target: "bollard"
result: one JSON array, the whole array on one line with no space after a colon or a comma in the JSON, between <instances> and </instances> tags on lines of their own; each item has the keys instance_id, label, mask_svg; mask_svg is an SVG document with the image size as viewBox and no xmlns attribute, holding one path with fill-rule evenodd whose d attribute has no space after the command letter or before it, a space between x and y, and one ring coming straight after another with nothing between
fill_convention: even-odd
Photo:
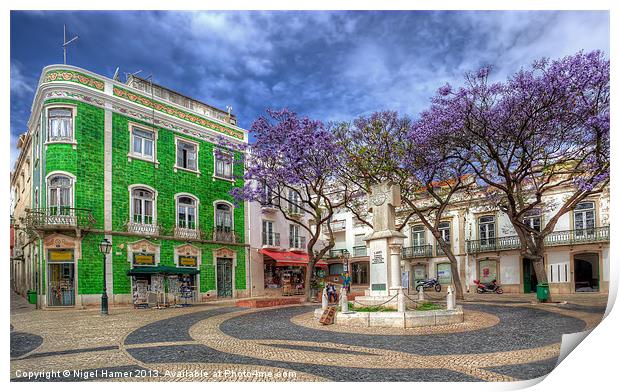
<instances>
[{"instance_id":1,"label":"bollard","mask_svg":"<svg viewBox=\"0 0 620 392\"><path fill-rule=\"evenodd\" d=\"M455 300L454 291L452 287L450 286L448 286L447 293L447 310L454 310L455 308Z\"/></svg>"},{"instance_id":2,"label":"bollard","mask_svg":"<svg viewBox=\"0 0 620 392\"><path fill-rule=\"evenodd\" d=\"M347 313L349 312L348 307L348 303L347 292L346 288L343 287L341 290L340 295L341 313Z\"/></svg>"},{"instance_id":3,"label":"bollard","mask_svg":"<svg viewBox=\"0 0 620 392\"><path fill-rule=\"evenodd\" d=\"M402 287L398 289L397 306L398 307L397 311L400 312L405 312L405 299L403 289Z\"/></svg>"},{"instance_id":4,"label":"bollard","mask_svg":"<svg viewBox=\"0 0 620 392\"><path fill-rule=\"evenodd\" d=\"M418 300L420 301L424 301L424 291L423 286L420 286L418 292Z\"/></svg>"},{"instance_id":5,"label":"bollard","mask_svg":"<svg viewBox=\"0 0 620 392\"><path fill-rule=\"evenodd\" d=\"M328 305L328 299L327 290L325 287L322 292L322 308L323 310L327 309Z\"/></svg>"}]
</instances>

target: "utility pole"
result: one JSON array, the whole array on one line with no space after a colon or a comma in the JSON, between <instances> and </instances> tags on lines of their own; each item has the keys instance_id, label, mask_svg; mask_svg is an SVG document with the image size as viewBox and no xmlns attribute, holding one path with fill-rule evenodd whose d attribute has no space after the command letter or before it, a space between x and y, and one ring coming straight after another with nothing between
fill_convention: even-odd
<instances>
[{"instance_id":1,"label":"utility pole","mask_svg":"<svg viewBox=\"0 0 620 392\"><path fill-rule=\"evenodd\" d=\"M67 62L67 46L71 43L77 40L80 37L77 35L67 42L67 33L66 24L63 24L63 53L64 63L66 66Z\"/></svg>"}]
</instances>

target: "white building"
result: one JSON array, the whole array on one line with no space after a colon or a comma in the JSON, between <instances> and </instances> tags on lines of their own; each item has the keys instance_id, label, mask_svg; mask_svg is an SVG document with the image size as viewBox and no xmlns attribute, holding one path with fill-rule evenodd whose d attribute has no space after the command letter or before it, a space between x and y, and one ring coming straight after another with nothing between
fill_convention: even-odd
<instances>
[{"instance_id":1,"label":"white building","mask_svg":"<svg viewBox=\"0 0 620 392\"><path fill-rule=\"evenodd\" d=\"M473 291L474 280L479 279L486 283L496 278L506 293L524 293L535 292L537 282L531 261L523 258L520 253L520 242L507 216L481 198L465 203L455 203L446 212L440 226L443 237L449 242L458 261L458 268L464 289ZM567 293L596 291L609 292L609 189L601 194L591 196L578 205L575 210L562 215L553 232L546 239L545 258L551 293ZM414 215L402 231L407 237L403 246L401 266L404 280L412 290L416 281L436 276L445 286L452 281L449 260L443 253L430 232ZM368 288L368 258L363 238L373 230L356 220L351 212L342 212L335 215L333 219L335 245L328 259L328 276L335 279L342 270L342 256L347 254L354 292ZM526 218L531 225L544 227L545 222L558 210L566 193L557 193L543 197L544 211L536 210ZM404 216L407 210L399 209L398 216Z\"/></svg>"}]
</instances>

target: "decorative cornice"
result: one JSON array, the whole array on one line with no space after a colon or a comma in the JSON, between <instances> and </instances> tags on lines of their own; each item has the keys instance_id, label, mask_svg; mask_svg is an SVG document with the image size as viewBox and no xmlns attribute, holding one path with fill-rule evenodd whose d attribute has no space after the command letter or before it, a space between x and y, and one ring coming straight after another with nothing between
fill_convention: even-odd
<instances>
[{"instance_id":1,"label":"decorative cornice","mask_svg":"<svg viewBox=\"0 0 620 392\"><path fill-rule=\"evenodd\" d=\"M80 84L89 87L93 88L100 91L104 91L104 82L101 80L84 74L73 70L66 70L58 69L46 72L44 77L42 83L45 83L59 81L72 82Z\"/></svg>"},{"instance_id":2,"label":"decorative cornice","mask_svg":"<svg viewBox=\"0 0 620 392\"><path fill-rule=\"evenodd\" d=\"M114 85L113 91L113 95L147 107L158 111L201 126L209 128L216 131L241 140L244 140L244 133L234 129L226 127L215 122L190 113L176 108L172 106L153 100L142 95L134 93L126 89Z\"/></svg>"}]
</instances>

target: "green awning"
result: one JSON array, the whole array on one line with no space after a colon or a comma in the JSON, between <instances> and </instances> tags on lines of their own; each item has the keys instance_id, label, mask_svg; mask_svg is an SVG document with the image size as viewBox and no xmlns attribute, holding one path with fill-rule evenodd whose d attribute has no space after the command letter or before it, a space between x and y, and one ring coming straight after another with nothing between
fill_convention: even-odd
<instances>
[{"instance_id":1,"label":"green awning","mask_svg":"<svg viewBox=\"0 0 620 392\"><path fill-rule=\"evenodd\" d=\"M131 269L127 272L128 277L129 276L147 274L155 274L178 275L187 274L192 275L199 274L199 270L196 268L183 268L167 266L139 266Z\"/></svg>"}]
</instances>

